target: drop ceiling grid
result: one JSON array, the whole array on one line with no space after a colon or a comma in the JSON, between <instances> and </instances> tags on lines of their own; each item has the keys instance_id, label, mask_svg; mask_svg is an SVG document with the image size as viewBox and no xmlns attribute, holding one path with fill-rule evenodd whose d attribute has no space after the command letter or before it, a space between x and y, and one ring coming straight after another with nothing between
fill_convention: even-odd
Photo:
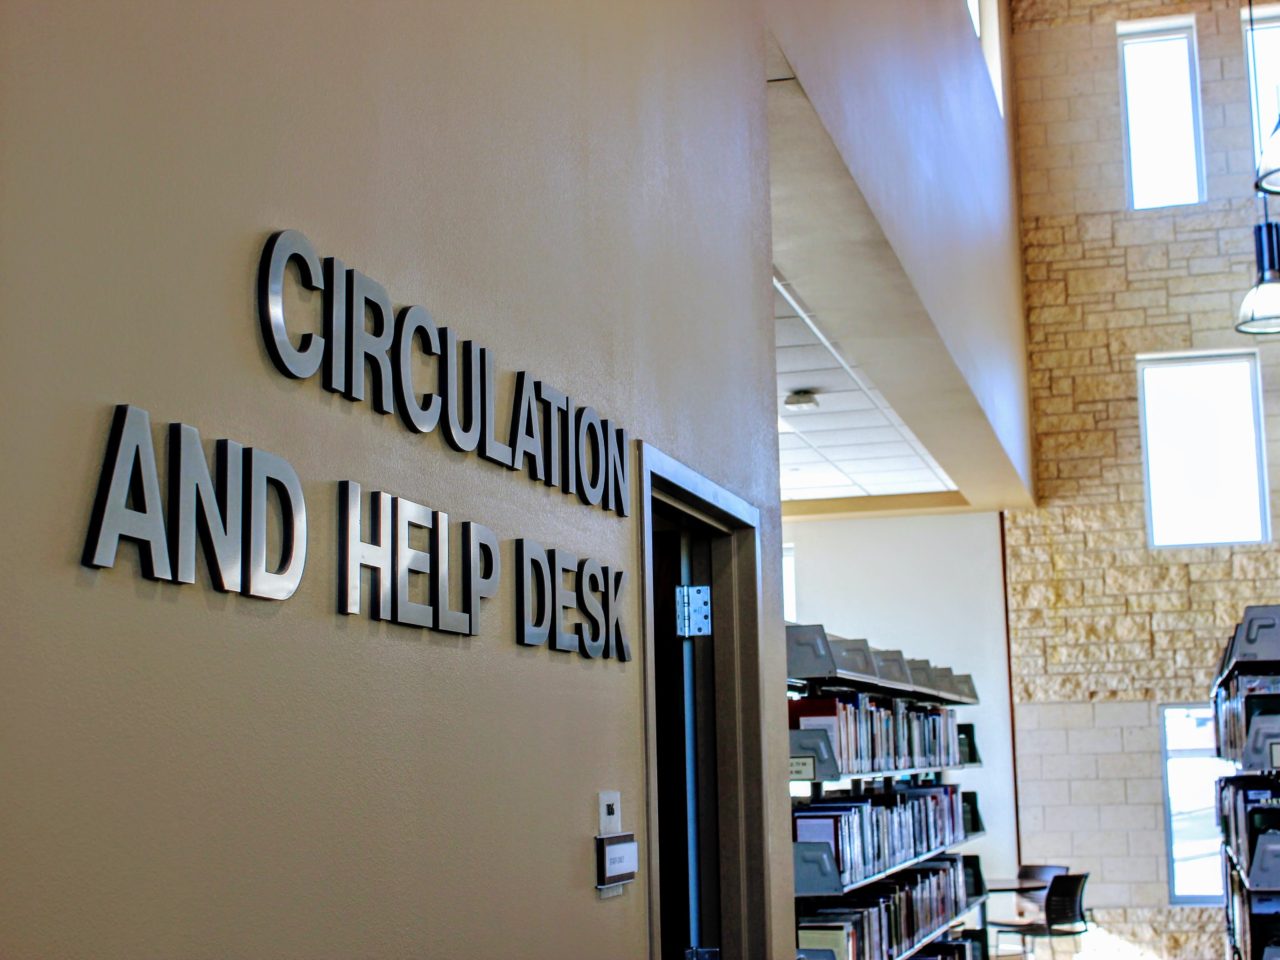
<instances>
[{"instance_id":1,"label":"drop ceiling grid","mask_svg":"<svg viewBox=\"0 0 1280 960\"><path fill-rule=\"evenodd\" d=\"M956 489L947 475L861 371L844 356L838 343L825 344L805 320L779 292L775 292L775 331L779 424L787 429L780 437L782 499L807 499L937 492ZM799 412L787 411L784 397L798 389L813 389L820 403L816 410Z\"/></svg>"}]
</instances>

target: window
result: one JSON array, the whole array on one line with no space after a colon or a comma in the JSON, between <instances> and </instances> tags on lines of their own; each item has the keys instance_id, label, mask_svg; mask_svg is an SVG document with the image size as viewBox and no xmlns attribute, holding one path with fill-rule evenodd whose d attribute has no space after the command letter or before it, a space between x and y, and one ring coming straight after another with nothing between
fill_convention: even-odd
<instances>
[{"instance_id":1,"label":"window","mask_svg":"<svg viewBox=\"0 0 1280 960\"><path fill-rule=\"evenodd\" d=\"M783 570L783 588L784 620L793 623L797 622L796 601L796 584L795 549L793 544L785 544L783 548L782 564Z\"/></svg>"},{"instance_id":2,"label":"window","mask_svg":"<svg viewBox=\"0 0 1280 960\"><path fill-rule=\"evenodd\" d=\"M1269 538L1269 512L1257 351L1226 352L1140 355L1138 359L1139 400L1149 543L1154 547L1266 542Z\"/></svg>"},{"instance_id":3,"label":"window","mask_svg":"<svg viewBox=\"0 0 1280 960\"><path fill-rule=\"evenodd\" d=\"M969 14L976 34L981 37L980 13L979 6L980 0L966 0Z\"/></svg>"},{"instance_id":4,"label":"window","mask_svg":"<svg viewBox=\"0 0 1280 960\"><path fill-rule=\"evenodd\" d=\"M1272 6L1262 9L1255 9L1253 31L1249 27L1247 10L1243 11L1247 71L1250 83L1256 159L1260 160L1263 147L1280 118L1280 7Z\"/></svg>"},{"instance_id":5,"label":"window","mask_svg":"<svg viewBox=\"0 0 1280 960\"><path fill-rule=\"evenodd\" d=\"M1201 202L1204 198L1204 180L1194 19L1188 18L1165 18L1157 20L1118 24L1126 155L1130 203L1135 210Z\"/></svg>"},{"instance_id":6,"label":"window","mask_svg":"<svg viewBox=\"0 0 1280 960\"><path fill-rule=\"evenodd\" d=\"M1235 772L1235 765L1215 756L1212 708L1206 704L1164 706L1160 707L1163 754L1170 903L1177 905L1220 904L1223 898L1221 839L1216 816L1216 780Z\"/></svg>"}]
</instances>

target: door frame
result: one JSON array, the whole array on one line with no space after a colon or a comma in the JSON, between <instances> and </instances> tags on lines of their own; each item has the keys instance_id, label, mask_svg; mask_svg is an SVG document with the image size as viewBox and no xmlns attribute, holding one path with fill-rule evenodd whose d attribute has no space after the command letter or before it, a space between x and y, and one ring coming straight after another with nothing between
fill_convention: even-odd
<instances>
[{"instance_id":1,"label":"door frame","mask_svg":"<svg viewBox=\"0 0 1280 960\"><path fill-rule=\"evenodd\" d=\"M716 640L715 697L721 862L721 956L738 960L763 960L767 955L770 931L767 799L761 679L761 613L760 509L651 445L639 443L644 698L648 860L648 895L651 957L658 960L661 938L655 670L654 649L653 506L655 499L720 532L712 541L712 624Z\"/></svg>"}]
</instances>

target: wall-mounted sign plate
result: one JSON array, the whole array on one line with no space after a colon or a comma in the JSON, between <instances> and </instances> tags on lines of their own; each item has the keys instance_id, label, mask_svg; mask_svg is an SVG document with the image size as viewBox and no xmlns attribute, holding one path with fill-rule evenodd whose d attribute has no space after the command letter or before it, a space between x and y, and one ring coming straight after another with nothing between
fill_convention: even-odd
<instances>
[{"instance_id":1,"label":"wall-mounted sign plate","mask_svg":"<svg viewBox=\"0 0 1280 960\"><path fill-rule=\"evenodd\" d=\"M596 836L597 888L601 888L634 881L638 868L638 845L633 832Z\"/></svg>"}]
</instances>

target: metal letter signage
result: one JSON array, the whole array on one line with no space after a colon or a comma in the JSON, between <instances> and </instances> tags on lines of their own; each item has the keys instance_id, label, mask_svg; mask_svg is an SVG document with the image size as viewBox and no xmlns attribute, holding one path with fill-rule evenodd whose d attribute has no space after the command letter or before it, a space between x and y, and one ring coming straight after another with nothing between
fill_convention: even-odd
<instances>
[{"instance_id":1,"label":"metal letter signage","mask_svg":"<svg viewBox=\"0 0 1280 960\"><path fill-rule=\"evenodd\" d=\"M330 257L321 261L303 234L290 229L270 236L264 248L259 266L258 309L262 335L272 362L287 377L306 380L324 368L324 387L356 403L368 400L379 414L398 410L407 430L427 434L439 428L448 445L462 453L474 452L498 465L526 472L530 479L578 496L583 503L627 517L630 509L630 457L626 431L603 418L590 406L578 406L569 396L523 372L517 373L512 408L504 415L497 408L493 352L471 340L461 340L453 329L437 326L425 307L404 306L393 316L391 299L380 283ZM324 292L324 336L303 332L295 348L283 306L288 263L296 263L302 289ZM413 382L413 361L418 355L436 360L436 392L419 392L424 386ZM497 435L498 424L508 425L506 440Z\"/></svg>"},{"instance_id":2,"label":"metal letter signage","mask_svg":"<svg viewBox=\"0 0 1280 960\"><path fill-rule=\"evenodd\" d=\"M419 435L439 431L447 444L624 518L630 511L630 457L626 431L526 371L515 372L510 408L500 409L493 351L438 325L424 307L409 304L395 312L390 294L377 281L331 257L322 259L301 232L288 230L273 234L262 249L257 278L257 320L267 354L281 374L300 381L322 374L322 387L355 403L367 402L380 414L396 413L406 429ZM188 585L197 581L200 556L213 589L269 600L285 601L301 587L308 553L308 522L303 483L289 461L275 454L222 438L214 442L212 465L197 427L178 422L167 426L165 456L158 461L149 412L124 403L114 409L82 556L85 567L114 568L122 539L136 546L140 573L150 579ZM454 635L479 635L483 602L497 595L503 572L502 545L491 529L469 520L454 524L445 512L343 479L337 483L338 529L337 611ZM621 598L627 574L562 548L518 538L513 544L517 643L586 657L631 660ZM301 290L320 295L310 330L299 316L287 317L285 289L293 273ZM414 381L421 361L435 362L435 385Z\"/></svg>"}]
</instances>

